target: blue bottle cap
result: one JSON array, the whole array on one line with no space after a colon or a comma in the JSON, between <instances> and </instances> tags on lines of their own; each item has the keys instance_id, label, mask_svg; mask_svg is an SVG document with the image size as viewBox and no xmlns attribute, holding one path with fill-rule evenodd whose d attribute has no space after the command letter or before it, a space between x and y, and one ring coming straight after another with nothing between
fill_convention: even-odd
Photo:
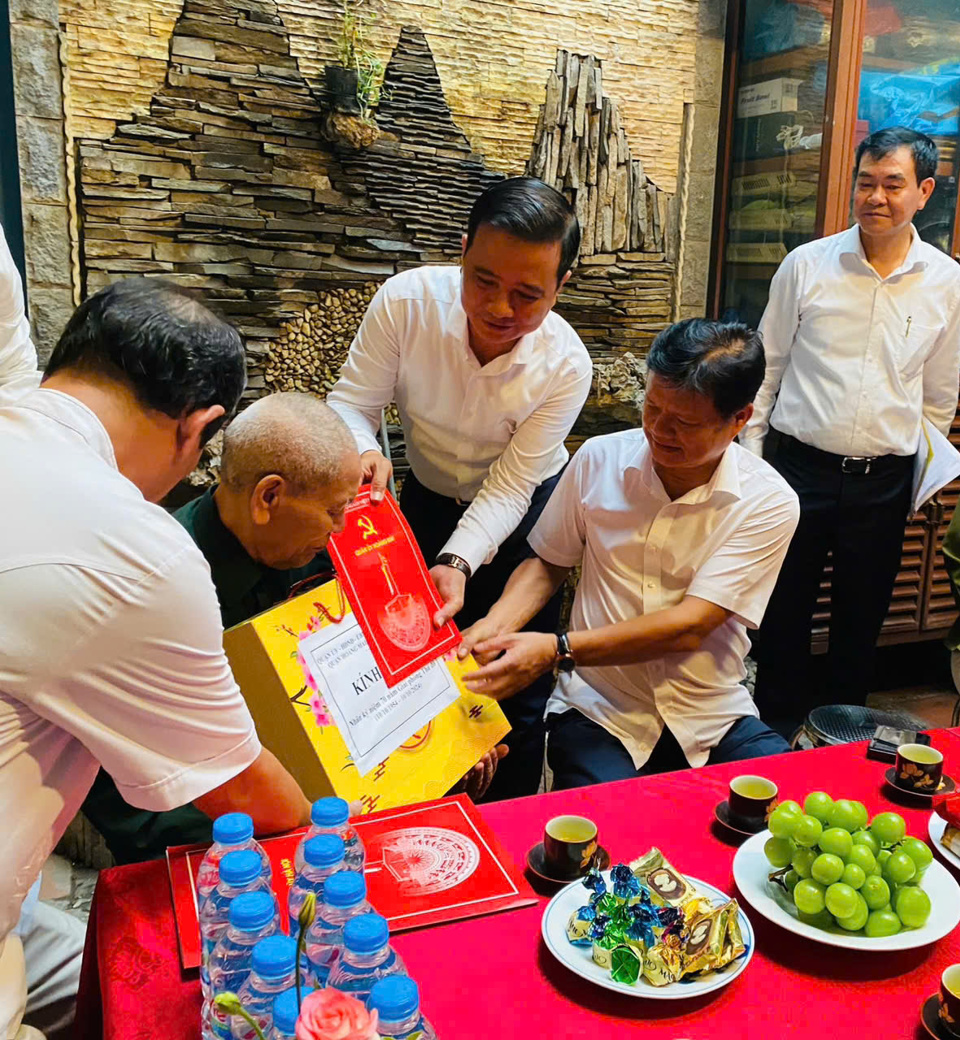
<instances>
[{"instance_id":1,"label":"blue bottle cap","mask_svg":"<svg viewBox=\"0 0 960 1040\"><path fill-rule=\"evenodd\" d=\"M255 944L252 954L252 970L263 979L281 979L294 971L296 964L297 942L291 936L276 934L261 940Z\"/></svg>"},{"instance_id":2,"label":"blue bottle cap","mask_svg":"<svg viewBox=\"0 0 960 1040\"><path fill-rule=\"evenodd\" d=\"M275 912L275 902L272 894L264 891L243 893L234 898L230 905L228 913L228 920L230 925L242 931L255 931L267 925L273 920Z\"/></svg>"},{"instance_id":3,"label":"blue bottle cap","mask_svg":"<svg viewBox=\"0 0 960 1040\"><path fill-rule=\"evenodd\" d=\"M278 995L273 1002L273 1020L275 1028L282 1034L293 1036L295 1032L296 1023L299 1016L296 988L292 987ZM304 988L301 996L305 999L314 990Z\"/></svg>"},{"instance_id":4,"label":"blue bottle cap","mask_svg":"<svg viewBox=\"0 0 960 1040\"><path fill-rule=\"evenodd\" d=\"M402 1022L419 1010L420 997L417 982L404 975L393 975L375 982L367 1002L367 1009L377 1009L381 1021L391 1023Z\"/></svg>"},{"instance_id":5,"label":"blue bottle cap","mask_svg":"<svg viewBox=\"0 0 960 1040\"><path fill-rule=\"evenodd\" d=\"M242 844L252 838L254 832L252 819L249 815L239 812L235 812L222 815L216 819L213 825L213 841L227 845Z\"/></svg>"},{"instance_id":6,"label":"blue bottle cap","mask_svg":"<svg viewBox=\"0 0 960 1040\"><path fill-rule=\"evenodd\" d=\"M344 859L345 847L341 838L335 834L321 834L307 841L304 846L304 856L305 862L312 866L324 868L334 866Z\"/></svg>"},{"instance_id":7,"label":"blue bottle cap","mask_svg":"<svg viewBox=\"0 0 960 1040\"><path fill-rule=\"evenodd\" d=\"M347 907L356 906L364 900L367 890L364 877L359 871L341 870L334 874L324 882L323 901L333 907Z\"/></svg>"},{"instance_id":8,"label":"blue bottle cap","mask_svg":"<svg viewBox=\"0 0 960 1040\"><path fill-rule=\"evenodd\" d=\"M347 822L349 815L349 807L347 802L342 798L332 796L322 798L314 802L311 809L311 820L314 825L320 827L336 826Z\"/></svg>"},{"instance_id":9,"label":"blue bottle cap","mask_svg":"<svg viewBox=\"0 0 960 1040\"><path fill-rule=\"evenodd\" d=\"M231 851L224 855L220 861L219 868L219 877L221 881L233 886L240 886L250 884L262 875L262 861L260 856L254 849Z\"/></svg>"},{"instance_id":10,"label":"blue bottle cap","mask_svg":"<svg viewBox=\"0 0 960 1040\"><path fill-rule=\"evenodd\" d=\"M362 954L367 954L379 951L389 941L389 930L387 920L377 913L368 913L353 918L344 925L344 946L352 952Z\"/></svg>"}]
</instances>

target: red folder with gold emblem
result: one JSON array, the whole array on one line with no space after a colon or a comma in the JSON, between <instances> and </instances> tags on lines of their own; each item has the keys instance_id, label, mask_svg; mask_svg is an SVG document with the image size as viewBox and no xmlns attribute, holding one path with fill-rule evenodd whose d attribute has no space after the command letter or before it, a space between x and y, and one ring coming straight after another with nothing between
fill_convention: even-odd
<instances>
[{"instance_id":1,"label":"red folder with gold emblem","mask_svg":"<svg viewBox=\"0 0 960 1040\"><path fill-rule=\"evenodd\" d=\"M466 794L383 811L352 821L367 851L365 874L369 901L374 909L386 917L393 933L521 907L537 901L535 895ZM200 965L200 950L196 879L207 846L200 845L168 848L167 861L182 964L187 969ZM261 840L272 866L272 885L281 907L285 907L294 877L294 852L306 829ZM286 929L286 913L280 915Z\"/></svg>"}]
</instances>

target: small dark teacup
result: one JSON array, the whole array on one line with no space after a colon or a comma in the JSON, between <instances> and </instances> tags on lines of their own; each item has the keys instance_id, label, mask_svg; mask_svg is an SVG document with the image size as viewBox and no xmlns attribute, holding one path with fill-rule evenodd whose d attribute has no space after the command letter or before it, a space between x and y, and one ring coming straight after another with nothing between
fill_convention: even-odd
<instances>
[{"instance_id":1,"label":"small dark teacup","mask_svg":"<svg viewBox=\"0 0 960 1040\"><path fill-rule=\"evenodd\" d=\"M938 996L939 1008L939 1018L942 1031L951 1036L960 1037L960 964L953 964L945 969L942 974Z\"/></svg>"},{"instance_id":2,"label":"small dark teacup","mask_svg":"<svg viewBox=\"0 0 960 1040\"><path fill-rule=\"evenodd\" d=\"M585 873L592 865L598 846L598 833L596 823L584 817L565 815L552 818L545 826L543 842L546 864L553 876L575 878Z\"/></svg>"},{"instance_id":3,"label":"small dark teacup","mask_svg":"<svg viewBox=\"0 0 960 1040\"><path fill-rule=\"evenodd\" d=\"M742 775L731 779L728 796L729 811L735 821L757 830L763 830L769 810L776 802L778 791L776 784L765 778L753 775Z\"/></svg>"},{"instance_id":4,"label":"small dark teacup","mask_svg":"<svg viewBox=\"0 0 960 1040\"><path fill-rule=\"evenodd\" d=\"M914 743L901 745L897 751L895 770L895 785L905 790L923 793L932 793L937 791L942 780L943 768L943 754L935 749L926 745Z\"/></svg>"}]
</instances>

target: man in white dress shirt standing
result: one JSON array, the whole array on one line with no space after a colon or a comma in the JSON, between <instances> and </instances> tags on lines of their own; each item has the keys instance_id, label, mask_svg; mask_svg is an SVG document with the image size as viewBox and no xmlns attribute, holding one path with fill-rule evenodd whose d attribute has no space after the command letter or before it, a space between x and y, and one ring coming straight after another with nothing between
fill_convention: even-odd
<instances>
[{"instance_id":1,"label":"man in white dress shirt standing","mask_svg":"<svg viewBox=\"0 0 960 1040\"><path fill-rule=\"evenodd\" d=\"M772 282L769 301L760 326L767 357L767 374L741 442L769 460L799 494L802 515L758 638L757 702L762 716L787 736L818 703L863 703L871 677L876 641L889 605L910 506L914 458L920 445L922 417L946 435L957 408L960 361L960 268L954 260L920 239L911 221L934 191L938 149L928 137L900 126L875 132L858 146L854 200L855 227L799 247L784 260ZM812 618L828 549L834 552L827 683L814 682L809 648Z\"/></svg>"},{"instance_id":2,"label":"man in white dress shirt standing","mask_svg":"<svg viewBox=\"0 0 960 1040\"><path fill-rule=\"evenodd\" d=\"M328 403L342 415L358 439L365 478L371 482L374 496L382 495L391 468L377 446L381 409L395 399L400 413L411 471L405 480L399 502L417 538L444 603L436 622L454 616L462 629L487 613L519 561L531 554L526 539L569 457L563 444L589 392L593 365L579 336L552 308L576 261L580 234L575 214L561 194L534 178L513 178L489 188L474 204L463 240L462 266L426 266L390 278L374 297ZM536 793L543 760L543 709L553 680L548 676L502 705L513 729L506 742L512 751L493 779L491 799ZM559 623L559 589L531 625L553 631Z\"/></svg>"},{"instance_id":3,"label":"man in white dress shirt standing","mask_svg":"<svg viewBox=\"0 0 960 1040\"><path fill-rule=\"evenodd\" d=\"M642 428L593 438L579 449L529 537L536 555L520 564L490 614L464 633L464 649L473 649L484 667L465 678L469 687L500 699L556 666L560 678L547 706L548 754L555 790L789 751L787 743L762 722L743 682L748 629L758 626L799 515L797 497L772 467L732 442L752 413L751 402L764 376L761 338L748 327L693 319L673 325L657 337L649 352ZM568 633L518 631L577 565L582 566Z\"/></svg>"},{"instance_id":4,"label":"man in white dress shirt standing","mask_svg":"<svg viewBox=\"0 0 960 1040\"><path fill-rule=\"evenodd\" d=\"M220 615L209 567L190 537L156 502L195 467L202 446L235 408L245 383L245 353L237 331L175 287L155 280L134 279L114 284L84 302L72 318L51 357L42 386L0 409L0 482L11 491L0 521L0 813L6 829L0 852L0 1037L15 1036L27 1001L24 953L32 959L28 935L22 943L16 931L21 907L50 851L76 814L102 763L131 805L160 811L191 802L210 817L235 809L249 812L259 833L274 833L308 822L310 805L288 772L261 744L223 651Z\"/></svg>"}]
</instances>

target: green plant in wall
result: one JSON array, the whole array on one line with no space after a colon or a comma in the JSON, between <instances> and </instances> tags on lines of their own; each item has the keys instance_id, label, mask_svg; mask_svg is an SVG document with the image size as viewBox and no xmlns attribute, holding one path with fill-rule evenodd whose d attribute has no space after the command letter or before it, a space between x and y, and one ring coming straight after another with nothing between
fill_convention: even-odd
<instances>
[{"instance_id":1,"label":"green plant in wall","mask_svg":"<svg viewBox=\"0 0 960 1040\"><path fill-rule=\"evenodd\" d=\"M379 103L384 73L384 64L369 47L367 33L376 16L364 11L364 0L344 0L340 34L337 43L338 67L327 67L327 86L334 109L348 114L357 115L366 122L372 122L371 111ZM331 77L338 82L331 84Z\"/></svg>"}]
</instances>

